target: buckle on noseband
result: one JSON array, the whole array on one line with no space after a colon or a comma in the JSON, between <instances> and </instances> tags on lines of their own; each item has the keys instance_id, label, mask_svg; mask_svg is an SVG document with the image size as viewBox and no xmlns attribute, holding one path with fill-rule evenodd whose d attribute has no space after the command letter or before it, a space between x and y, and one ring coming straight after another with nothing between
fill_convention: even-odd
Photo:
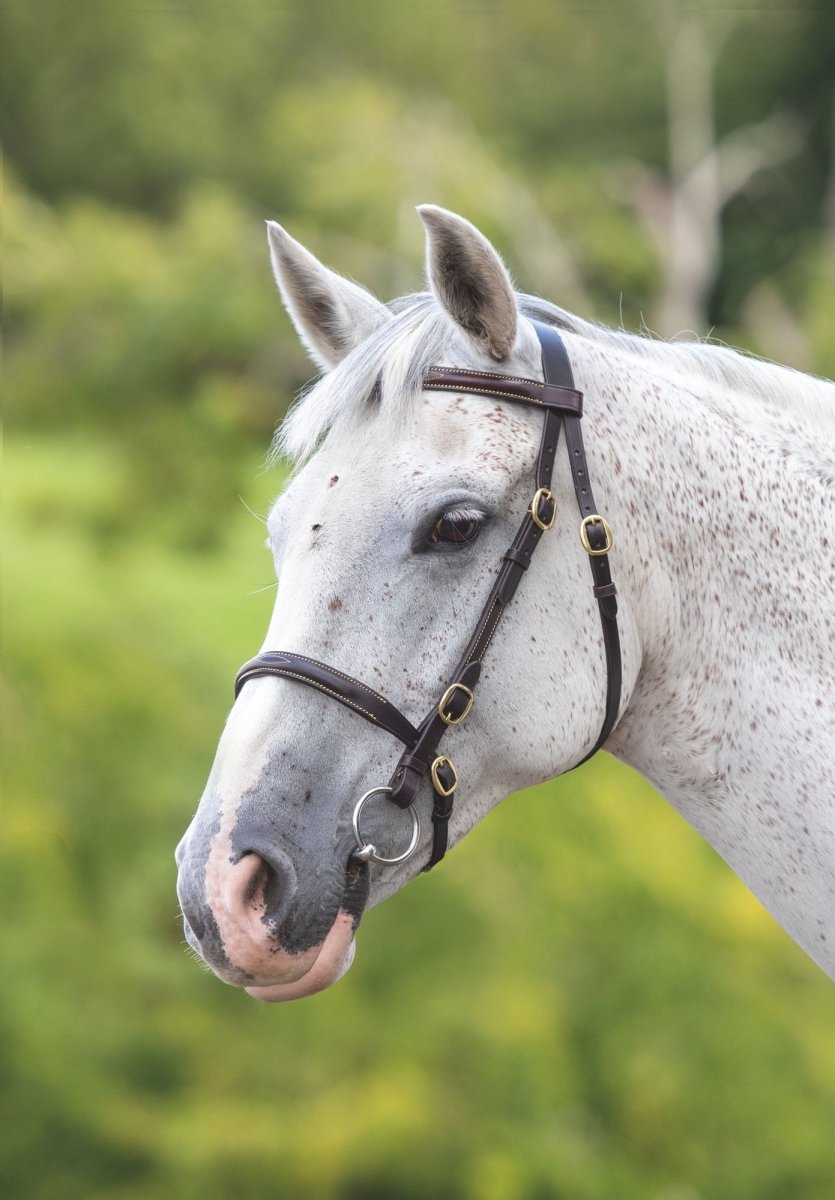
<instances>
[{"instance_id":1,"label":"buckle on noseband","mask_svg":"<svg viewBox=\"0 0 835 1200\"><path fill-rule=\"evenodd\" d=\"M373 788L365 793L358 802L354 810L352 824L358 848L353 852L353 857L366 862L373 862L383 865L394 865L405 861L415 852L420 836L420 822L416 809L410 803L408 810L412 819L412 836L408 847L402 854L392 857L385 857L379 854L375 845L364 840L360 832L359 821L363 807L370 798L378 794L390 794L393 788L385 786Z\"/></svg>"},{"instance_id":2,"label":"buckle on noseband","mask_svg":"<svg viewBox=\"0 0 835 1200\"><path fill-rule=\"evenodd\" d=\"M444 797L450 797L455 791L458 784L458 774L453 762L447 755L439 755L431 765L431 777L433 786L438 794ZM445 767L449 768L452 778L452 783L444 784L438 772Z\"/></svg>"},{"instance_id":3,"label":"buckle on noseband","mask_svg":"<svg viewBox=\"0 0 835 1200\"><path fill-rule=\"evenodd\" d=\"M529 507L529 511L534 524L542 531L551 530L556 520L557 512L556 497L550 489L545 487L539 487L535 493ZM540 515L540 507L541 503L549 503L551 507L551 518L545 518Z\"/></svg>"},{"instance_id":4,"label":"buckle on noseband","mask_svg":"<svg viewBox=\"0 0 835 1200\"><path fill-rule=\"evenodd\" d=\"M470 688L459 682L454 682L447 688L437 706L438 715L447 726L454 726L462 723L469 714L474 704L474 693ZM466 703L462 712L457 716L444 711L451 702L457 690L461 692L466 696Z\"/></svg>"},{"instance_id":5,"label":"buckle on noseband","mask_svg":"<svg viewBox=\"0 0 835 1200\"><path fill-rule=\"evenodd\" d=\"M587 554L593 557L605 555L611 550L613 543L613 537L611 528L605 518L598 514L593 514L584 518L580 525L580 538L583 548ZM602 524L605 540L603 547L592 547L589 537L589 529Z\"/></svg>"}]
</instances>

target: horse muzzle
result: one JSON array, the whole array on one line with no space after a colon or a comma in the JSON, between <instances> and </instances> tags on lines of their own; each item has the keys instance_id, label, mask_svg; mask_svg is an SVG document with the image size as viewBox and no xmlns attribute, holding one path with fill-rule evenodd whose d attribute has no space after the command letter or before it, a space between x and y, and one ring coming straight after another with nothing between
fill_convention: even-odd
<instances>
[{"instance_id":1,"label":"horse muzzle","mask_svg":"<svg viewBox=\"0 0 835 1200\"><path fill-rule=\"evenodd\" d=\"M249 851L238 856L229 856L228 847L213 846L202 871L193 867L188 848L177 851L180 867L178 889L187 941L221 980L244 989L257 998L274 1001L297 998L323 989L344 975L353 960L353 936L368 896L368 867L345 856L341 879L316 880L316 896L304 896L290 857L280 849Z\"/></svg>"}]
</instances>

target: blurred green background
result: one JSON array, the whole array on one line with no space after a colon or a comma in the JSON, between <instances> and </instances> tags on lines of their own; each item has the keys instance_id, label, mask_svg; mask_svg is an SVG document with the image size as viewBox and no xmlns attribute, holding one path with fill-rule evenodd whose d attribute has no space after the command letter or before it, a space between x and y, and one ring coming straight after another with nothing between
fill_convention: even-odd
<instances>
[{"instance_id":1,"label":"blurred green background","mask_svg":"<svg viewBox=\"0 0 835 1200\"><path fill-rule=\"evenodd\" d=\"M504 252L521 286L610 324L713 336L818 373L835 372L833 101L835 18L832 4L719 8L665 4L322 1L6 3L2 4L6 434L4 481L4 897L2 1159L5 1195L18 1200L246 1200L250 1198L534 1200L829 1200L835 1193L835 990L692 831L636 776L603 755L572 777L510 799L440 867L364 919L355 967L335 989L295 1005L263 1007L204 973L186 956L174 896L173 848L196 806L228 705L233 671L259 645L271 605L271 566L257 519L281 486L282 470L263 467L272 429L310 370L280 309L267 264L263 219L276 216L331 264L388 297L420 285L422 244L414 203L440 202L474 219Z\"/></svg>"}]
</instances>

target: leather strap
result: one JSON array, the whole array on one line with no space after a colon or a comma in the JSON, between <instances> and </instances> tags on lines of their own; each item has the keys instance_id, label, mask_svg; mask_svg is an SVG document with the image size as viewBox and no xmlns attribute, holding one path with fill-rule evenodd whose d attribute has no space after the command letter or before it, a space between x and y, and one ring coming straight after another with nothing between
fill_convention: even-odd
<instances>
[{"instance_id":1,"label":"leather strap","mask_svg":"<svg viewBox=\"0 0 835 1200\"><path fill-rule=\"evenodd\" d=\"M557 376L544 382L494 373L436 366L430 366L424 374L424 387L428 390L467 392L483 396L494 396L519 403L548 408L581 416L583 396L571 383L556 382ZM566 377L571 378L570 366Z\"/></svg>"},{"instance_id":2,"label":"leather strap","mask_svg":"<svg viewBox=\"0 0 835 1200\"><path fill-rule=\"evenodd\" d=\"M550 490L561 424L567 411L578 422L582 408L582 395L575 390L569 361L562 340L554 329L534 322L542 348L544 383L540 390L548 397L578 397L576 405L542 405L546 408L535 471L536 490L514 541L504 556L500 570L471 638L450 681L450 686L461 683L474 687L484 658L504 612L511 600L541 538L556 516L554 500ZM447 724L431 713L421 727L421 739L410 752L408 765L401 759L388 785L392 788L390 799L404 808L413 802L421 782L436 754ZM528 402L529 395L511 395L504 376L497 391L491 386L496 377L473 372L439 372L437 377L445 386L461 390L460 384L452 382L451 376L465 376L479 393ZM433 848L425 870L431 869L443 856L447 843L449 818L452 811L452 797L446 797L449 802L433 810ZM512 380L513 384L526 383L532 395L534 381ZM538 520L534 520L534 501Z\"/></svg>"},{"instance_id":3,"label":"leather strap","mask_svg":"<svg viewBox=\"0 0 835 1200\"><path fill-rule=\"evenodd\" d=\"M461 724L469 713L484 658L504 612L518 586L544 533L553 525L556 514L551 485L561 427L565 425L565 439L578 506L581 513L602 628L607 670L607 693L603 724L596 742L581 761L585 762L607 739L618 717L622 677L616 593L608 561L609 529L595 509L581 433L582 394L576 390L566 348L555 328L533 321L541 345L544 382L492 373L433 366L426 371L424 381L426 389L463 391L541 407L545 414L535 470L535 493L514 540L503 557L499 572L471 637L441 699L417 728L384 696L354 678L308 657L277 651L266 652L244 665L236 678L235 696L249 679L266 674L292 679L311 685L397 737L406 747L390 780L390 800L404 808L412 804L423 781L429 774L434 791L432 852L425 871L437 863L445 853L457 779L454 766L446 756L437 754L441 739L449 726Z\"/></svg>"},{"instance_id":4,"label":"leather strap","mask_svg":"<svg viewBox=\"0 0 835 1200\"><path fill-rule=\"evenodd\" d=\"M608 553L603 550L608 538L606 527L601 521L587 525L587 536L592 552L588 554L593 580L593 594L597 601L603 636L607 675L607 691L604 719L596 741L576 766L582 765L604 744L615 725L619 711L622 685L622 664L617 616L618 607L616 589L611 577ZM564 420L566 441L577 503L583 520L599 515L595 503L588 471L579 419L566 416Z\"/></svg>"},{"instance_id":5,"label":"leather strap","mask_svg":"<svg viewBox=\"0 0 835 1200\"><path fill-rule=\"evenodd\" d=\"M269 650L244 664L236 676L235 691L236 699L247 680L260 676L273 676L295 680L313 687L391 733L406 745L412 745L418 736L418 730L391 702L365 684L317 660L289 652Z\"/></svg>"}]
</instances>

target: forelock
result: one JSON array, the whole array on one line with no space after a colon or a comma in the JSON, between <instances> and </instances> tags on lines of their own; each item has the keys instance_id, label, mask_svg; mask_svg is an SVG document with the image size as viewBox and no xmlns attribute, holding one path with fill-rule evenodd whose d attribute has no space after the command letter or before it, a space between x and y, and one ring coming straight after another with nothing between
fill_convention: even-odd
<instances>
[{"instance_id":1,"label":"forelock","mask_svg":"<svg viewBox=\"0 0 835 1200\"><path fill-rule=\"evenodd\" d=\"M394 300L389 306L394 318L382 326L330 371L302 392L277 432L272 451L272 458L285 457L298 463L309 457L331 429L345 427L366 415L371 405L376 405L380 415L395 427L401 426L411 413L422 390L425 371L430 364L447 361L454 346L454 361L461 363L467 351L447 316L429 293L418 293Z\"/></svg>"}]
</instances>

